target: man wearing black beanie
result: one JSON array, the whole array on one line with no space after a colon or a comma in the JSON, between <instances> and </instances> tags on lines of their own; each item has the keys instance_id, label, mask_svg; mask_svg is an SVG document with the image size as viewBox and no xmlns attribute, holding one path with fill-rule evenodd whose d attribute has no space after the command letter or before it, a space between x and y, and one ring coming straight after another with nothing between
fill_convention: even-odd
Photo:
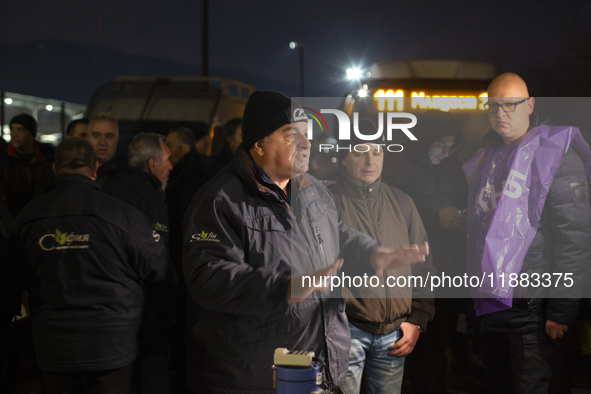
<instances>
[{"instance_id":1,"label":"man wearing black beanie","mask_svg":"<svg viewBox=\"0 0 591 394\"><path fill-rule=\"evenodd\" d=\"M53 174L51 170L51 163L53 159L53 150L49 145L40 143L35 140L37 133L37 122L33 117L27 114L20 114L13 117L10 122L11 140L0 154L0 194L5 200L12 214L16 216L19 210L34 198L45 192L47 186L53 178Z\"/></svg>"},{"instance_id":2,"label":"man wearing black beanie","mask_svg":"<svg viewBox=\"0 0 591 394\"><path fill-rule=\"evenodd\" d=\"M254 92L247 103L243 118L243 141L230 164L195 195L184 221L183 272L190 297L188 308L188 364L189 387L196 393L204 383L214 392L275 392L271 367L275 348L311 351L325 364L323 379L331 390L343 382L347 373L350 337L343 300L339 298L319 298L315 290L323 290L302 280L302 274L317 277L329 276L341 268L343 261L339 256L366 262L376 271L424 260L427 248L410 247L396 251L384 249L372 238L339 224L332 196L318 180L307 174L311 145L307 138L307 118L300 105L279 92Z\"/></svg>"}]
</instances>

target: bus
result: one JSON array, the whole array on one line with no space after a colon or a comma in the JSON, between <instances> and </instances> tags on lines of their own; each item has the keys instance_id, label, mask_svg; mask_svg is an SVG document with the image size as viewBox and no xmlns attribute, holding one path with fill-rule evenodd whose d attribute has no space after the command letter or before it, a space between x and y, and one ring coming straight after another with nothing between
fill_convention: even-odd
<instances>
[{"instance_id":1,"label":"bus","mask_svg":"<svg viewBox=\"0 0 591 394\"><path fill-rule=\"evenodd\" d=\"M211 142L208 149L208 155L216 152L223 147L223 137L220 129L224 123L236 117L242 117L247 100L254 91L254 86L225 78L205 77L159 77L122 76L96 89L89 102L86 117L91 118L105 112L118 119L120 135L117 154L123 154L136 133L141 131L165 134L172 128L184 126L207 133Z\"/></svg>"}]
</instances>

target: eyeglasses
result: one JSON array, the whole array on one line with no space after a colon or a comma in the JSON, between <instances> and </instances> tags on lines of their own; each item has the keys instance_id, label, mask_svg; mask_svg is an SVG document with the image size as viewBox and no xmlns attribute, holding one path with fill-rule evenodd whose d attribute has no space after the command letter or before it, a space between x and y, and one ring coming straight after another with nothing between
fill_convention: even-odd
<instances>
[{"instance_id":1,"label":"eyeglasses","mask_svg":"<svg viewBox=\"0 0 591 394\"><path fill-rule=\"evenodd\" d=\"M491 113L495 113L497 112L499 107L501 107L504 112L506 113L515 111L517 106L518 105L528 100L528 98L527 98L517 102L510 102L498 104L494 103L490 103L488 102L484 103L484 106L487 112Z\"/></svg>"}]
</instances>

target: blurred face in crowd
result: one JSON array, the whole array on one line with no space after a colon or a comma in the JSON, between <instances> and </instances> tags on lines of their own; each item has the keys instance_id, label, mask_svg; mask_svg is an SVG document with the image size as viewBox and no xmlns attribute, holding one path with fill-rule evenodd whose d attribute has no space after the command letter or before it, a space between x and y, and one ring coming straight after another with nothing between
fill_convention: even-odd
<instances>
[{"instance_id":1,"label":"blurred face in crowd","mask_svg":"<svg viewBox=\"0 0 591 394\"><path fill-rule=\"evenodd\" d=\"M226 140L228 144L228 146L232 153L235 153L238 147L242 142L242 126L238 126L235 133L231 138L227 138Z\"/></svg>"},{"instance_id":2,"label":"blurred face in crowd","mask_svg":"<svg viewBox=\"0 0 591 394\"><path fill-rule=\"evenodd\" d=\"M172 169L172 165L170 160L171 152L167 146L164 142L160 141L162 151L162 155L159 162L155 158L150 158L148 165L148 171L159 179L162 183L162 187L163 191L166 188L169 174Z\"/></svg>"},{"instance_id":3,"label":"blurred face in crowd","mask_svg":"<svg viewBox=\"0 0 591 394\"><path fill-rule=\"evenodd\" d=\"M352 151L353 152L348 153L342 163L351 177L356 180L368 184L373 184L380 176L382 171L384 155L383 148L376 144L369 144L357 145L357 148L360 152ZM366 150L368 146L370 149L366 152L361 152Z\"/></svg>"},{"instance_id":4,"label":"blurred face in crowd","mask_svg":"<svg viewBox=\"0 0 591 394\"><path fill-rule=\"evenodd\" d=\"M179 138L179 134L176 132L170 132L166 138L166 144L169 149L171 153L170 161L174 167L178 161L182 159L186 154L190 152L191 147L187 144L182 143Z\"/></svg>"},{"instance_id":5,"label":"blurred face in crowd","mask_svg":"<svg viewBox=\"0 0 591 394\"><path fill-rule=\"evenodd\" d=\"M88 131L89 125L79 123L74 126L74 129L73 134L67 136L66 138L71 137L77 137L85 139L88 139Z\"/></svg>"},{"instance_id":6,"label":"blurred face in crowd","mask_svg":"<svg viewBox=\"0 0 591 394\"><path fill-rule=\"evenodd\" d=\"M12 146L19 154L22 153L31 154L34 150L34 138L32 134L22 124L14 123L10 125L11 139L10 143Z\"/></svg>"},{"instance_id":7,"label":"blurred face in crowd","mask_svg":"<svg viewBox=\"0 0 591 394\"><path fill-rule=\"evenodd\" d=\"M200 155L207 155L209 148L210 143L210 139L208 135L206 135L197 141L195 145L195 148Z\"/></svg>"},{"instance_id":8,"label":"blurred face in crowd","mask_svg":"<svg viewBox=\"0 0 591 394\"><path fill-rule=\"evenodd\" d=\"M449 156L450 149L453 145L455 141L455 136L445 136L434 142L430 145L429 150L429 156L430 160L433 165L438 165L441 161Z\"/></svg>"},{"instance_id":9,"label":"blurred face in crowd","mask_svg":"<svg viewBox=\"0 0 591 394\"><path fill-rule=\"evenodd\" d=\"M311 144L307 138L307 127L306 123L300 122L285 125L275 131L267 137L256 143L254 149L260 157L258 163L275 183L287 181L294 176L308 171Z\"/></svg>"},{"instance_id":10,"label":"blurred face in crowd","mask_svg":"<svg viewBox=\"0 0 591 394\"><path fill-rule=\"evenodd\" d=\"M95 150L97 159L101 166L110 160L116 153L119 134L116 126L113 122L106 120L98 120L91 122L89 129L90 136L89 139Z\"/></svg>"},{"instance_id":11,"label":"blurred face in crowd","mask_svg":"<svg viewBox=\"0 0 591 394\"><path fill-rule=\"evenodd\" d=\"M529 96L526 84L517 74L506 73L500 75L491 82L488 89L489 105L498 105L497 111L492 113L488 112L489 121L493 130L498 133L506 144L517 140L527 132L529 127L529 116L533 111L535 103L535 99ZM515 111L507 112L500 106L504 103L517 103L525 99L525 101L515 106Z\"/></svg>"}]
</instances>

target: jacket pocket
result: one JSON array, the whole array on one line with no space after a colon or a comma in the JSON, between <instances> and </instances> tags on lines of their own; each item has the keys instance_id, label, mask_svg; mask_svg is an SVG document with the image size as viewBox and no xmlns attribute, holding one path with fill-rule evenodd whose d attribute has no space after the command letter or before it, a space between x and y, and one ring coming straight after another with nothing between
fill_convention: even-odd
<instances>
[{"instance_id":1,"label":"jacket pocket","mask_svg":"<svg viewBox=\"0 0 591 394\"><path fill-rule=\"evenodd\" d=\"M249 229L261 232L267 232L271 231L286 232L287 230L283 224L278 220L275 214L267 215L244 219L244 226Z\"/></svg>"},{"instance_id":2,"label":"jacket pocket","mask_svg":"<svg viewBox=\"0 0 591 394\"><path fill-rule=\"evenodd\" d=\"M330 206L326 201L318 199L312 201L306 206L305 211L304 217L310 222L317 221L325 215Z\"/></svg>"},{"instance_id":3,"label":"jacket pocket","mask_svg":"<svg viewBox=\"0 0 591 394\"><path fill-rule=\"evenodd\" d=\"M296 304L288 304L287 310L277 319L273 319L270 317L264 321L253 324L248 324L248 327L241 327L239 337L237 341L240 345L265 341L278 337L289 336L290 333L300 330L304 330L315 317L319 300L313 297Z\"/></svg>"}]
</instances>

